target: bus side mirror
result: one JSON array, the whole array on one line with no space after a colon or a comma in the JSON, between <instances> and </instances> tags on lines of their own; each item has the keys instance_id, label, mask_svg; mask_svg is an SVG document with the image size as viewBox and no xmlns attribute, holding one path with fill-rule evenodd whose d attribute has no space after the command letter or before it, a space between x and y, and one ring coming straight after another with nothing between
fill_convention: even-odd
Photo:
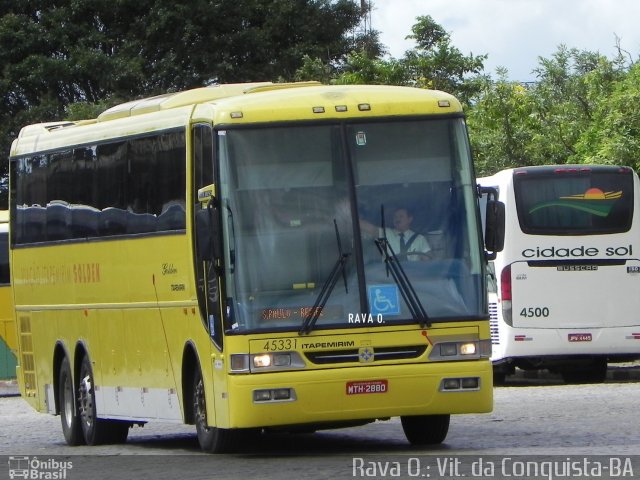
<instances>
[{"instance_id":1,"label":"bus side mirror","mask_svg":"<svg viewBox=\"0 0 640 480\"><path fill-rule=\"evenodd\" d=\"M210 185L198 190L198 199L202 207L196 213L195 224L196 222L196 250L198 261L215 261L221 257L221 253L218 238L218 234L220 230L218 210L216 206L215 191L214 185Z\"/></svg>"},{"instance_id":2,"label":"bus side mirror","mask_svg":"<svg viewBox=\"0 0 640 480\"><path fill-rule=\"evenodd\" d=\"M213 231L211 217L211 213L207 207L196 212L196 241L197 257L199 261L214 261L213 235Z\"/></svg>"},{"instance_id":3,"label":"bus side mirror","mask_svg":"<svg viewBox=\"0 0 640 480\"><path fill-rule=\"evenodd\" d=\"M502 251L504 247L505 227L505 204L497 200L488 200L486 207L486 218L484 238L485 238L485 247L487 251L487 260L495 260L497 252Z\"/></svg>"}]
</instances>

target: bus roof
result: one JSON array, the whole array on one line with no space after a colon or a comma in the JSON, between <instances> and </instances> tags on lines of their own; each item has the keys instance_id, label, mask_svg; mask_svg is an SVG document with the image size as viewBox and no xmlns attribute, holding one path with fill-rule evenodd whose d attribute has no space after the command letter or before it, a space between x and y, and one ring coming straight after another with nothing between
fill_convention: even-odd
<instances>
[{"instance_id":1,"label":"bus roof","mask_svg":"<svg viewBox=\"0 0 640 480\"><path fill-rule=\"evenodd\" d=\"M132 101L110 108L93 120L49 122L36 124L24 127L12 146L11 157L45 151L63 146L79 145L122 136L142 134L163 129L185 126L193 116L199 104L205 107L206 115L217 125L229 125L306 120L311 120L446 114L461 114L463 108L456 98L444 92L408 87L368 85L329 86L314 82L280 83L259 82L253 83L220 85L199 88Z\"/></svg>"}]
</instances>

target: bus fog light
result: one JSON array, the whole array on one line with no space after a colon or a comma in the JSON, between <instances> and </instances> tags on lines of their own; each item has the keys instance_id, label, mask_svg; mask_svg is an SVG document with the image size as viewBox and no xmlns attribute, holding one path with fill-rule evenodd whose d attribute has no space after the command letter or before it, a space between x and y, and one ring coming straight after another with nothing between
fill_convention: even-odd
<instances>
[{"instance_id":1,"label":"bus fog light","mask_svg":"<svg viewBox=\"0 0 640 480\"><path fill-rule=\"evenodd\" d=\"M444 379L443 382L443 389L446 390L459 390L460 388L460 379L456 378L450 378L448 379Z\"/></svg>"},{"instance_id":2,"label":"bus fog light","mask_svg":"<svg viewBox=\"0 0 640 480\"><path fill-rule=\"evenodd\" d=\"M262 354L260 355L255 355L253 358L253 365L256 367L270 367L272 364L272 356L269 354Z\"/></svg>"},{"instance_id":3,"label":"bus fog light","mask_svg":"<svg viewBox=\"0 0 640 480\"><path fill-rule=\"evenodd\" d=\"M479 378L477 377L470 377L468 378L462 378L461 381L461 385L463 389L478 389L479 387Z\"/></svg>"},{"instance_id":4,"label":"bus fog light","mask_svg":"<svg viewBox=\"0 0 640 480\"><path fill-rule=\"evenodd\" d=\"M253 394L253 398L254 402L266 402L271 400L272 398L271 390L254 390Z\"/></svg>"},{"instance_id":5,"label":"bus fog light","mask_svg":"<svg viewBox=\"0 0 640 480\"><path fill-rule=\"evenodd\" d=\"M476 345L473 341L468 343L464 343L460 344L460 354L463 355L475 355L477 350Z\"/></svg>"},{"instance_id":6,"label":"bus fog light","mask_svg":"<svg viewBox=\"0 0 640 480\"><path fill-rule=\"evenodd\" d=\"M273 399L276 400L287 400L291 398L291 394L290 389L286 388L282 388L280 389L275 389L271 392L273 392Z\"/></svg>"},{"instance_id":7,"label":"bus fog light","mask_svg":"<svg viewBox=\"0 0 640 480\"><path fill-rule=\"evenodd\" d=\"M457 344L455 343L444 343L440 344L440 352L441 356L453 356L457 355Z\"/></svg>"}]
</instances>

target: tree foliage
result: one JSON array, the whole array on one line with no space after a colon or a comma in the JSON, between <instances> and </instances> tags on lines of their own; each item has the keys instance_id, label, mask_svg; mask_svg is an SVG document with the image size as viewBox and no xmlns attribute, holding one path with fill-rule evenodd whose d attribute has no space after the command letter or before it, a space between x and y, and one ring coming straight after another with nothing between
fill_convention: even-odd
<instances>
[{"instance_id":1,"label":"tree foliage","mask_svg":"<svg viewBox=\"0 0 640 480\"><path fill-rule=\"evenodd\" d=\"M7 158L11 141L24 124L63 118L70 113L93 112L92 104L102 106L145 96L211 84L249 81L292 80L306 56L332 62L343 61L348 53L365 45L376 54L380 53L367 37L353 33L361 20L360 5L350 0L196 0L186 2L158 0L0 0L0 63L3 67L0 76L0 156ZM69 107L77 102L85 107Z\"/></svg>"},{"instance_id":2,"label":"tree foliage","mask_svg":"<svg viewBox=\"0 0 640 480\"><path fill-rule=\"evenodd\" d=\"M538 67L534 71L537 81L526 85L506 80L507 73L504 69L496 82L488 82L478 101L469 111L472 142L477 160L477 170L482 174L490 174L503 168L526 165L581 163L595 162L633 165L630 158L608 148L611 132L603 136L607 126L613 128L615 116L622 112L611 110L612 101L621 90L632 87L627 82L629 65L621 54L609 59L598 53L567 48L561 44L551 58L540 58ZM628 140L622 140L624 129L618 131L618 139L626 144ZM636 108L630 104L626 108L632 110Z\"/></svg>"},{"instance_id":3,"label":"tree foliage","mask_svg":"<svg viewBox=\"0 0 640 480\"><path fill-rule=\"evenodd\" d=\"M593 162L630 165L640 170L640 68L632 55L619 46L614 58L561 45L550 58L539 58L534 81L526 85L508 80L508 70L499 68L495 80L483 71L487 55L464 54L451 43L451 35L430 16L418 16L408 36L415 44L399 58L388 56L376 30L357 30L368 3L346 0L195 0L188 2L155 0L0 0L0 139L0 155L7 159L10 142L24 124L64 118L75 119L93 117L109 106L120 101L210 84L265 80L314 80L338 84L388 84L440 89L456 95L463 103L468 119L478 174L486 175L512 166ZM0 179L6 175L6 163L0 169Z\"/></svg>"},{"instance_id":4,"label":"tree foliage","mask_svg":"<svg viewBox=\"0 0 640 480\"><path fill-rule=\"evenodd\" d=\"M415 41L416 46L399 59L383 56L384 47L366 50L362 48L352 52L347 57L345 62L331 64L318 58L307 58L302 68L298 70L297 79L326 81L329 73L328 80L338 84L380 84L403 85L443 90L458 96L466 104L479 93L486 78L483 74L485 55L474 56L473 54L465 55L452 45L450 35L429 16L420 16L412 28L412 34L406 37ZM368 40L373 43L377 42L378 32L372 31Z\"/></svg>"}]
</instances>

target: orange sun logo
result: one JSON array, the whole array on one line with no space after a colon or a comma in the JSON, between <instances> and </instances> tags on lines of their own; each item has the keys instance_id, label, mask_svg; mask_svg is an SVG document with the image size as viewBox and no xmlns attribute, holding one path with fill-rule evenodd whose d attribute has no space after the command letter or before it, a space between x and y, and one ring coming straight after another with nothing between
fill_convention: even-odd
<instances>
[{"instance_id":1,"label":"orange sun logo","mask_svg":"<svg viewBox=\"0 0 640 480\"><path fill-rule=\"evenodd\" d=\"M582 198L589 199L605 199L605 193L601 190L598 188L590 188L584 193L584 197Z\"/></svg>"}]
</instances>

